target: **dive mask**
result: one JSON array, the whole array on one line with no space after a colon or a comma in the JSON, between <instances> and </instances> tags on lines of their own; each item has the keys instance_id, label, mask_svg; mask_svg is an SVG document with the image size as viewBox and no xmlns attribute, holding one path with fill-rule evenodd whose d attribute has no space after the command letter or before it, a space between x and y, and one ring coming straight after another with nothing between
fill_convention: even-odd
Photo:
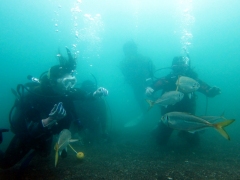
<instances>
[{"instance_id":1,"label":"dive mask","mask_svg":"<svg viewBox=\"0 0 240 180\"><path fill-rule=\"evenodd\" d=\"M174 59L172 65L172 67L173 71L178 72L187 70L190 66L190 59L187 57L183 57L179 58L178 56L178 59Z\"/></svg>"},{"instance_id":2,"label":"dive mask","mask_svg":"<svg viewBox=\"0 0 240 180\"><path fill-rule=\"evenodd\" d=\"M71 75L67 75L67 76L62 77L64 78L60 78L57 80L59 84L60 83L65 89L65 90L69 90L75 86L77 81L76 77Z\"/></svg>"}]
</instances>

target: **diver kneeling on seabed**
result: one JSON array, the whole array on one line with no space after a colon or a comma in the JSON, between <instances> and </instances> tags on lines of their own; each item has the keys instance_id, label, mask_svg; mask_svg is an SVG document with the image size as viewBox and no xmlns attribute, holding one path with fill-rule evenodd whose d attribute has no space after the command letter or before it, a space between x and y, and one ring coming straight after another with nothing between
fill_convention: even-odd
<instances>
[{"instance_id":1,"label":"diver kneeling on seabed","mask_svg":"<svg viewBox=\"0 0 240 180\"><path fill-rule=\"evenodd\" d=\"M61 54L58 54L59 61L59 65L52 66L50 70L40 76L39 81L35 81L24 85L21 84L17 86L17 90L12 90L16 97L14 105L10 112L9 119L11 130L14 134L14 136L9 145L3 157L0 161L0 168L5 169L9 168L21 161L25 156L26 158L22 162L20 168L25 168L29 163L34 155L38 154L43 157L47 157L53 149L52 145L53 135L58 134L64 129L69 129L71 122L78 120L74 107L73 101L80 100L84 100L93 101L98 98L108 95L108 91L104 88L101 87L97 89L92 93L87 93L78 88L74 88L77 80L74 74L76 67L76 57L73 57L68 48L66 47L68 58L64 58Z\"/></svg>"}]
</instances>

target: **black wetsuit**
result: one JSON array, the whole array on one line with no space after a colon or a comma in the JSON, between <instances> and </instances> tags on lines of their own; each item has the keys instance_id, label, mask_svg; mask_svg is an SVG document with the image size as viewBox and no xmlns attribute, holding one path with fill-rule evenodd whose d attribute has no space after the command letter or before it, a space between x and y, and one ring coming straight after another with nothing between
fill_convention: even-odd
<instances>
[{"instance_id":1,"label":"black wetsuit","mask_svg":"<svg viewBox=\"0 0 240 180\"><path fill-rule=\"evenodd\" d=\"M45 157L49 155L52 149L52 143L53 135L60 133L64 129L68 129L72 121L73 121L77 118L76 114L74 110L73 100L80 100L84 101L90 99L94 99L92 94L87 94L83 91L79 89L72 89L68 94L61 96L56 95L52 90L47 88L48 87L37 86L28 91L26 91L22 94L20 99L17 101L14 112L11 118L11 129L15 135L6 151L4 156L2 160L0 160L0 168L4 169L9 168L16 164L18 162L32 149L42 156ZM63 106L66 111L66 115L63 119L59 120L57 125L52 126L51 128L43 127L42 123L42 119L47 118L54 105L60 103L58 102L63 102Z\"/></svg>"},{"instance_id":2,"label":"black wetsuit","mask_svg":"<svg viewBox=\"0 0 240 180\"><path fill-rule=\"evenodd\" d=\"M107 109L106 104L104 99L100 98L96 99L98 100L90 101L77 101L75 102L76 112L79 118L82 128L79 130L85 132L84 140L91 142L99 140L106 134L108 116L107 115ZM75 127L75 133L77 129Z\"/></svg>"},{"instance_id":3,"label":"black wetsuit","mask_svg":"<svg viewBox=\"0 0 240 180\"><path fill-rule=\"evenodd\" d=\"M152 87L154 90L154 92L160 90L164 91L161 93L163 93L176 90L176 82L179 76L179 75L183 75L191 78L196 80L200 85L198 91L206 95L207 96L211 97L212 95L208 93L211 87L207 84L199 79L198 78L196 73L190 69L185 73L184 74L177 74L171 73L165 77L159 79L155 82L153 83ZM170 105L166 107L161 107L161 114L163 115L169 112L177 111L180 112L184 112L188 113L195 114L196 102L196 97L195 93L192 93L190 97L188 94L185 94L182 100L174 105ZM157 128L156 128L153 133L155 137L156 135L157 141L161 144L166 144L173 130L165 125L160 121ZM197 133L191 134L187 132L183 131L180 131L179 135L184 138L190 143L198 143L199 139Z\"/></svg>"},{"instance_id":4,"label":"black wetsuit","mask_svg":"<svg viewBox=\"0 0 240 180\"><path fill-rule=\"evenodd\" d=\"M147 86L147 81L145 81L149 78L152 78L153 76L154 67L152 61L148 58L139 54L136 54L125 58L120 64L120 68L124 76L127 83L132 87L135 97L135 98L139 105L142 111L145 112L147 108L147 105L145 99L145 89Z\"/></svg>"}]
</instances>

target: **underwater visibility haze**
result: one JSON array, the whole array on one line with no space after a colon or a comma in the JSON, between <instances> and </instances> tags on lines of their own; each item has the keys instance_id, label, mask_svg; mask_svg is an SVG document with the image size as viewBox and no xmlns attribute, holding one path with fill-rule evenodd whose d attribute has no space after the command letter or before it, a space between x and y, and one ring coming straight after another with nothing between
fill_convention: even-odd
<instances>
[{"instance_id":1,"label":"underwater visibility haze","mask_svg":"<svg viewBox=\"0 0 240 180\"><path fill-rule=\"evenodd\" d=\"M108 132L111 137L111 142L106 143L88 144L74 143L74 147L84 153L84 161L76 160L75 153L70 150L67 158L58 162L58 167L54 167L54 143L51 157L47 158L35 157L22 174L17 167L9 170L0 170L0 178L6 179L11 178L20 173L23 178L50 179L166 179L240 179L240 144L239 140L240 132L240 110L239 106L240 100L240 10L240 0L149 0L98 0L43 0L39 1L25 0L9 0L0 2L0 62L1 86L0 93L1 103L0 112L1 116L0 127L10 129L8 118L10 110L14 103L15 97L11 92L11 88L15 89L17 85L29 82L28 75L38 78L43 72L48 71L50 67L59 63L56 55L60 52L67 57L65 47L68 47L77 59L77 67L76 71L77 83L78 88L84 80L89 79L97 83L97 87L104 87L109 91L109 95L105 98L108 110ZM213 98L208 98L197 92L197 99L196 116L220 116L224 114L225 119L236 119L233 123L225 128L230 138L230 142L223 138L211 127L200 132L200 145L196 147L189 147L174 131L167 146L163 147L157 143L151 133L161 119L160 110L157 104L148 111L145 121L138 121L141 116L141 111L134 97L133 91L122 75L120 68L120 61L124 59L123 44L132 39L137 45L139 53L151 59L157 71L154 76L158 78L168 74L174 56L189 56L192 68L197 72L200 78L212 86L218 86L221 90L221 94ZM5 151L13 135L11 132L4 132L0 150ZM137 123L130 126L125 125L133 122ZM146 111L149 105L146 101Z\"/></svg>"}]
</instances>

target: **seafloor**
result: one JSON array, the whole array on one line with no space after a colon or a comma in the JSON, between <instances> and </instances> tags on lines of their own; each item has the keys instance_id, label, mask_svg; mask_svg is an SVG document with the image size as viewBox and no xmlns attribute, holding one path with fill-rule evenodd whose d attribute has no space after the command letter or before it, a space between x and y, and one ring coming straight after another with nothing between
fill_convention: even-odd
<instances>
[{"instance_id":1,"label":"seafloor","mask_svg":"<svg viewBox=\"0 0 240 180\"><path fill-rule=\"evenodd\" d=\"M111 142L101 142L83 145L75 143L72 144L76 150L84 152L85 156L84 160L77 159L75 153L68 148L68 157L64 159L60 158L57 167L54 167L54 153L48 158L35 157L27 168L20 171L18 165L8 170L0 170L0 179L14 179L35 180L40 179L47 180L56 179L60 180L79 179L97 179L116 180L121 179L125 180L129 179L138 180L142 179L147 180L164 179L183 180L191 179L198 180L202 179L211 180L229 179L233 180L240 179L240 158L239 154L235 152L237 147L230 146L230 148L224 147L213 139L210 139L214 142L207 145L202 141L199 146L192 147L180 141L170 143L164 147L157 144L151 137L146 134L131 136L127 134L113 138Z\"/></svg>"}]
</instances>

